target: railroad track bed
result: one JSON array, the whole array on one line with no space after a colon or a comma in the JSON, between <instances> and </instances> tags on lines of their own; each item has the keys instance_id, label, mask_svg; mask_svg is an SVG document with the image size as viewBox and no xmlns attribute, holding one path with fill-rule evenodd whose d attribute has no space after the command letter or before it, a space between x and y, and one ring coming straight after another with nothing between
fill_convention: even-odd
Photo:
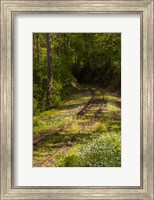
<instances>
[{"instance_id":1,"label":"railroad track bed","mask_svg":"<svg viewBox=\"0 0 154 200\"><path fill-rule=\"evenodd\" d=\"M42 142L37 144L38 145L39 144L40 148L44 146L50 147L53 150L48 154L44 153L45 157L44 155L37 163L37 166L41 167L46 166L54 166L54 163L59 154L68 152L70 149L78 139L86 134L90 131L90 127L97 122L99 116L102 112L103 109L105 105L104 93L99 88L90 87L88 88L91 94L91 98L90 99L83 108L79 111L74 119L69 123L64 126L58 131L51 136L45 137L46 138L42 140ZM53 137L57 137L57 141L56 139L53 143Z\"/></svg>"},{"instance_id":2,"label":"railroad track bed","mask_svg":"<svg viewBox=\"0 0 154 200\"><path fill-rule=\"evenodd\" d=\"M82 105L74 115L73 119L64 125L59 127L53 131L49 133L44 135L38 142L34 144L33 149L34 149L33 154L33 167L49 167L60 166L56 164L60 159L69 155L78 144L82 143L82 140L86 140L90 137L98 134L95 134L96 130L104 134L109 132L116 131L114 132L120 131L121 123L121 110L119 106L120 104L120 98L114 95L109 93L105 93L99 88L91 86L87 86L86 91L89 91L89 98L87 95L86 100L88 101L84 101L84 106Z\"/></svg>"},{"instance_id":3,"label":"railroad track bed","mask_svg":"<svg viewBox=\"0 0 154 200\"><path fill-rule=\"evenodd\" d=\"M88 88L83 88L82 90L82 94L84 89L84 96L81 96L79 106L78 104L70 105L70 101L69 104L65 106L68 113L68 115L64 109L64 111L62 110L63 114L64 112L64 117L66 116L67 118L67 115L69 120L66 121L66 123L60 126L59 126L51 131L48 131L44 133L37 135L33 137L33 146L35 147L42 144L44 142L52 135L56 134L60 132L68 127L72 125L76 118L83 115L92 102L93 101L94 101L95 96L94 91ZM72 107L71 112L66 108L69 108ZM58 118L63 118L63 117L60 113L60 117ZM72 108L74 107L75 109ZM88 93L89 91L89 95ZM73 116L72 114L73 112ZM76 102L77 104L77 101ZM56 119L56 116L55 117ZM50 119L51 121L51 118Z\"/></svg>"}]
</instances>

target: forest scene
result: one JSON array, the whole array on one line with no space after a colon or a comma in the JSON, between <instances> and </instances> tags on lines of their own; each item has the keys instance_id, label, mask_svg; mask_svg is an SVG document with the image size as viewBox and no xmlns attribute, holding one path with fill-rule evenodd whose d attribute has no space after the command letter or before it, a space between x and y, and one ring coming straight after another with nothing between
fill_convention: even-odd
<instances>
[{"instance_id":1,"label":"forest scene","mask_svg":"<svg viewBox=\"0 0 154 200\"><path fill-rule=\"evenodd\" d=\"M33 167L121 167L121 33L33 33Z\"/></svg>"}]
</instances>

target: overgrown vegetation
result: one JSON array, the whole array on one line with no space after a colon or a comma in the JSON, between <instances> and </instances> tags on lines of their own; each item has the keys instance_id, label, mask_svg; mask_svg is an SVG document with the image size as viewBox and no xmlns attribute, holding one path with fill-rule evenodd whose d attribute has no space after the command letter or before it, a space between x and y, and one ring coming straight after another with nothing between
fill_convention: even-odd
<instances>
[{"instance_id":1,"label":"overgrown vegetation","mask_svg":"<svg viewBox=\"0 0 154 200\"><path fill-rule=\"evenodd\" d=\"M121 100L120 96L121 90L121 35L117 33L45 33L34 33L33 38L33 127L33 166L58 167L121 167Z\"/></svg>"},{"instance_id":2,"label":"overgrown vegetation","mask_svg":"<svg viewBox=\"0 0 154 200\"><path fill-rule=\"evenodd\" d=\"M63 100L69 96L73 93L74 89L79 89L78 82L82 83L86 83L95 84L100 86L104 88L108 87L111 91L112 90L120 91L121 83L121 64L120 66L121 58L121 35L118 33L74 33L70 34L64 33L54 33L50 34L42 33L34 33L33 37L33 96L34 114L37 114L51 107L57 108L63 104ZM48 98L51 94L51 105L49 106Z\"/></svg>"},{"instance_id":3,"label":"overgrown vegetation","mask_svg":"<svg viewBox=\"0 0 154 200\"><path fill-rule=\"evenodd\" d=\"M89 114L91 118L96 107L90 108L88 112L83 116L76 119L70 127L64 129L64 130L54 134L55 126L51 125L51 129L46 132L50 133L46 140L39 146L34 148L34 166L38 166L41 162L39 162L43 160L45 161L41 166L74 167L86 167L91 166L95 167L99 166L106 167L117 167L121 166L121 111L119 106L120 98L111 94L106 94L105 98L107 102L103 110L97 121L84 130L74 143L73 146L69 146L67 150L62 152L53 160L46 162L46 161L56 150L64 145L66 140L69 140L74 137L74 135L78 133L82 126L86 125L89 120ZM56 127L62 126L61 121L65 120L64 116L67 115L67 120L64 124L72 120L71 111L67 110L67 105L63 111L64 115L60 114L61 110L57 110L57 114L52 113L50 116L51 122L55 120ZM42 128L39 124L39 122L43 120L45 124L47 124L49 118L45 116L49 111L47 112L43 112L43 114L37 116L38 124L35 126L34 130L39 132L39 137L46 133L41 131L45 131L48 125L46 125ZM64 103L69 106L73 102L68 100L69 101ZM82 96L80 99L78 95L78 101L82 100ZM34 136L37 138L37 134L35 132ZM58 120L56 121L57 116ZM75 117L75 111L74 114Z\"/></svg>"},{"instance_id":4,"label":"overgrown vegetation","mask_svg":"<svg viewBox=\"0 0 154 200\"><path fill-rule=\"evenodd\" d=\"M116 167L120 167L121 165L121 145L120 132L111 132L104 134L103 134L99 132L93 132L93 135L88 138L80 140L67 154L61 154L57 160L57 161L54 166L67 167Z\"/></svg>"}]
</instances>

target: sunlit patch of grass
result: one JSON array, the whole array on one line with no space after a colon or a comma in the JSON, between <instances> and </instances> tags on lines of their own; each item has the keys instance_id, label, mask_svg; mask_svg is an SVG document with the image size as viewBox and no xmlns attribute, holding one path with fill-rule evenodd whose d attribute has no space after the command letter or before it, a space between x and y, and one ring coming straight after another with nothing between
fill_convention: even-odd
<instances>
[{"instance_id":1,"label":"sunlit patch of grass","mask_svg":"<svg viewBox=\"0 0 154 200\"><path fill-rule=\"evenodd\" d=\"M41 152L39 156L44 156L42 157L47 156L48 156L48 152Z\"/></svg>"},{"instance_id":2,"label":"sunlit patch of grass","mask_svg":"<svg viewBox=\"0 0 154 200\"><path fill-rule=\"evenodd\" d=\"M80 117L79 116L76 120L76 124L77 123L81 125L83 125L88 122L88 120L84 115Z\"/></svg>"},{"instance_id":3,"label":"sunlit patch of grass","mask_svg":"<svg viewBox=\"0 0 154 200\"><path fill-rule=\"evenodd\" d=\"M79 102L77 103L82 102L84 102L86 99L86 101L90 99L91 98L90 91L89 90L85 90L84 95L81 94L83 93L79 91L70 97L66 100L64 101L65 103L65 105L76 103Z\"/></svg>"},{"instance_id":4,"label":"sunlit patch of grass","mask_svg":"<svg viewBox=\"0 0 154 200\"><path fill-rule=\"evenodd\" d=\"M42 161L46 159L46 157L41 157L43 156L39 157L35 157L34 160L38 161Z\"/></svg>"},{"instance_id":5,"label":"sunlit patch of grass","mask_svg":"<svg viewBox=\"0 0 154 200\"><path fill-rule=\"evenodd\" d=\"M100 121L96 123L92 126L92 132L96 132L105 133L108 131L108 125L107 127L106 123L101 123Z\"/></svg>"},{"instance_id":6,"label":"sunlit patch of grass","mask_svg":"<svg viewBox=\"0 0 154 200\"><path fill-rule=\"evenodd\" d=\"M59 109L51 109L53 110L43 112L38 115L33 117L33 130L34 138L39 137L39 135L45 134L45 133L53 131L57 128L66 124L67 123L71 121L78 111L83 108L86 102L91 98L88 92L87 92L85 96L80 96L82 95L78 92L77 94L72 95L71 99L69 99L65 102L65 106ZM66 107L70 105L72 105L72 109L68 109L68 107Z\"/></svg>"},{"instance_id":7,"label":"sunlit patch of grass","mask_svg":"<svg viewBox=\"0 0 154 200\"><path fill-rule=\"evenodd\" d=\"M99 90L95 90L95 94L98 96L101 96L102 94Z\"/></svg>"},{"instance_id":8,"label":"sunlit patch of grass","mask_svg":"<svg viewBox=\"0 0 154 200\"><path fill-rule=\"evenodd\" d=\"M43 134L47 132L49 132L53 130L54 130L60 126L66 125L65 124L73 119L72 116L64 116L66 117L62 116L64 117L60 117L57 119L51 119L50 121L46 120L47 121L43 120L45 121L41 120L36 121L38 122L35 121L35 126L33 128L33 132L34 136L37 134Z\"/></svg>"},{"instance_id":9,"label":"sunlit patch of grass","mask_svg":"<svg viewBox=\"0 0 154 200\"><path fill-rule=\"evenodd\" d=\"M120 109L117 105L110 102L108 103L107 104L107 108L108 110L120 112Z\"/></svg>"},{"instance_id":10,"label":"sunlit patch of grass","mask_svg":"<svg viewBox=\"0 0 154 200\"><path fill-rule=\"evenodd\" d=\"M54 166L67 167L120 167L121 165L121 140L120 133L118 132L112 132L104 134L96 133L86 141L78 143L68 152L64 155L65 154L60 154L57 159L57 160L54 164Z\"/></svg>"},{"instance_id":11,"label":"sunlit patch of grass","mask_svg":"<svg viewBox=\"0 0 154 200\"><path fill-rule=\"evenodd\" d=\"M121 130L121 123L117 124L113 125L112 123L112 131L117 131Z\"/></svg>"},{"instance_id":12,"label":"sunlit patch of grass","mask_svg":"<svg viewBox=\"0 0 154 200\"><path fill-rule=\"evenodd\" d=\"M120 100L120 97L114 95L110 93L107 93L106 91L105 95L105 99L107 99L109 101L115 101Z\"/></svg>"},{"instance_id":13,"label":"sunlit patch of grass","mask_svg":"<svg viewBox=\"0 0 154 200\"><path fill-rule=\"evenodd\" d=\"M86 113L83 117L83 119L86 118L91 118L94 114L91 112Z\"/></svg>"},{"instance_id":14,"label":"sunlit patch of grass","mask_svg":"<svg viewBox=\"0 0 154 200\"><path fill-rule=\"evenodd\" d=\"M69 130L70 133L72 134L76 134L80 129L79 125L77 124L79 123L73 123Z\"/></svg>"},{"instance_id":15,"label":"sunlit patch of grass","mask_svg":"<svg viewBox=\"0 0 154 200\"><path fill-rule=\"evenodd\" d=\"M39 156L41 154L37 151L33 151L33 156Z\"/></svg>"},{"instance_id":16,"label":"sunlit patch of grass","mask_svg":"<svg viewBox=\"0 0 154 200\"><path fill-rule=\"evenodd\" d=\"M45 111L41 113L36 116L33 117L34 120L40 120L38 119L44 120L50 118L58 113L58 110L54 109L47 111Z\"/></svg>"},{"instance_id":17,"label":"sunlit patch of grass","mask_svg":"<svg viewBox=\"0 0 154 200\"><path fill-rule=\"evenodd\" d=\"M87 101L91 99L90 98L89 96L83 96L82 99Z\"/></svg>"}]
</instances>

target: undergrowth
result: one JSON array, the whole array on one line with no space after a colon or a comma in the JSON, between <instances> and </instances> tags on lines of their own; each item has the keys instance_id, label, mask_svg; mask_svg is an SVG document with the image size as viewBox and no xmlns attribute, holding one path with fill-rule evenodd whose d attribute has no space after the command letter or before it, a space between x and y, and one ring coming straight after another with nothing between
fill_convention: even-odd
<instances>
[{"instance_id":1,"label":"undergrowth","mask_svg":"<svg viewBox=\"0 0 154 200\"><path fill-rule=\"evenodd\" d=\"M44 166L53 167L121 167L121 117L120 98L112 94L107 93L105 97L106 103L101 114L96 122L88 127L88 129L81 132L80 137L68 147L66 151L60 153L54 160L54 162L49 162L44 164ZM48 137L46 141L39 146L35 148L33 153L34 157L34 166L37 166L40 161L44 160L55 152L59 148L63 146L67 140L71 140L78 132L83 127L84 127L97 110L98 108L97 101L83 117L77 118L71 126L67 128L60 132L53 134L54 129L62 125L71 120L75 113L76 108L80 110L79 106L82 100L84 103L88 96L81 97L77 93L74 98L70 98L68 102L67 100L63 109L59 110L53 110L41 113L40 115L34 116L33 126L34 128L34 134L35 138L40 135L42 135L46 132L51 133Z\"/></svg>"},{"instance_id":2,"label":"undergrowth","mask_svg":"<svg viewBox=\"0 0 154 200\"><path fill-rule=\"evenodd\" d=\"M94 135L85 140L84 139L79 141L67 154L63 154L59 155L58 161L55 164L55 166L64 167L114 167L120 167L121 165L121 145L120 132L113 132L102 134L98 133L97 131Z\"/></svg>"}]
</instances>

